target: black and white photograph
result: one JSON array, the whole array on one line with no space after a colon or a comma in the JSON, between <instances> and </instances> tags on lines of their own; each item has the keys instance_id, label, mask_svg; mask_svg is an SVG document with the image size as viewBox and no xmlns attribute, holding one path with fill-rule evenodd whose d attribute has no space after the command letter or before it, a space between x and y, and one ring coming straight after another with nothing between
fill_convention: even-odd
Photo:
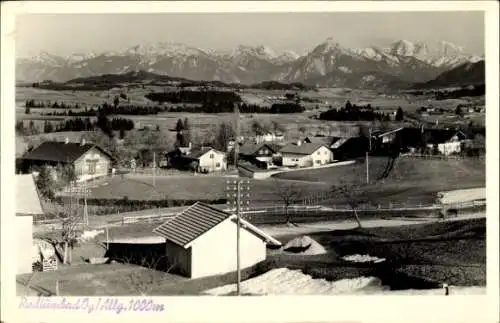
<instances>
[{"instance_id":1,"label":"black and white photograph","mask_svg":"<svg viewBox=\"0 0 500 323\"><path fill-rule=\"evenodd\" d=\"M15 239L9 242L17 261L8 265L15 271L16 297L221 296L453 296L487 295L486 210L486 155L499 149L486 144L486 123L491 107L486 98L486 50L485 11L349 11L287 12L283 5L280 12L232 12L23 13L14 17L15 107L1 106L16 115L10 136L13 143L15 217L9 220ZM151 301L144 310L159 311L162 306Z\"/></svg>"}]
</instances>

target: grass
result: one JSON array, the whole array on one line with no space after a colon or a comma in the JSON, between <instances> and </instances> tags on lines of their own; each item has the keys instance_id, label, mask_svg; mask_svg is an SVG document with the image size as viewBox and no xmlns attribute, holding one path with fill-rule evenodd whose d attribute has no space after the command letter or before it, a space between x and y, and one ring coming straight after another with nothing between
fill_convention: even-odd
<instances>
[{"instance_id":1,"label":"grass","mask_svg":"<svg viewBox=\"0 0 500 323\"><path fill-rule=\"evenodd\" d=\"M125 196L132 200L146 200L163 199L167 197L171 199L184 199L188 200L207 199L221 199L226 198L226 181L232 178L213 176L201 176L182 175L180 176L171 176L157 177L155 181L155 187L152 186L153 180L151 176L115 177L110 180L107 185L92 189L92 198L122 198ZM274 180L250 180L250 190L251 200L262 202L271 201L278 201L279 197ZM305 192L312 192L318 190L323 190L327 187L320 183L310 183L303 181L295 181Z\"/></svg>"},{"instance_id":2,"label":"grass","mask_svg":"<svg viewBox=\"0 0 500 323\"><path fill-rule=\"evenodd\" d=\"M431 203L435 201L437 192L450 190L480 187L485 187L485 166L484 161L468 159L454 160L434 160L399 158L395 163L391 173L383 180L383 184L375 185L367 185L366 190L371 199L376 200L380 203L391 202L401 203L405 202L414 203ZM291 180L308 180L312 182L326 182L332 185L343 181L347 183L360 183L365 178L366 164L362 163L357 164L312 170L307 170L276 174L276 178ZM371 157L369 173L374 180L382 174L389 159L382 157Z\"/></svg>"}]
</instances>

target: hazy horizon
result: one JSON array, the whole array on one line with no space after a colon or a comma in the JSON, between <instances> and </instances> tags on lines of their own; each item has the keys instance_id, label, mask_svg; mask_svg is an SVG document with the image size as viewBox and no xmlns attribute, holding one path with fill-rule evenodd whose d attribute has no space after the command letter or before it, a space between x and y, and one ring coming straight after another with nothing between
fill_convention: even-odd
<instances>
[{"instance_id":1,"label":"hazy horizon","mask_svg":"<svg viewBox=\"0 0 500 323\"><path fill-rule=\"evenodd\" d=\"M371 46L388 46L391 42L403 39L415 42L422 41L432 46L440 41L447 41L464 47L466 53L478 55L484 54L484 12L339 12L317 13L169 13L147 14L30 14L17 16L16 25L16 57L32 57L44 51L61 56L79 53L118 51L140 44L154 44L160 42L173 42L210 50L229 50L241 45L257 46L265 45L279 53L290 49L302 55L331 36L343 46L354 48L363 48Z\"/></svg>"}]
</instances>

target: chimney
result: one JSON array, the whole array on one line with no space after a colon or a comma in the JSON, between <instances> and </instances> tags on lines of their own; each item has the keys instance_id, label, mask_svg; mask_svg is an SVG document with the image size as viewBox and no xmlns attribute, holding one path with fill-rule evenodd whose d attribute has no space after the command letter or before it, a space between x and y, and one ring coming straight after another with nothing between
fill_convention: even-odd
<instances>
[{"instance_id":1,"label":"chimney","mask_svg":"<svg viewBox=\"0 0 500 323\"><path fill-rule=\"evenodd\" d=\"M190 141L188 144L188 148L191 149L192 148L192 144Z\"/></svg>"},{"instance_id":2,"label":"chimney","mask_svg":"<svg viewBox=\"0 0 500 323\"><path fill-rule=\"evenodd\" d=\"M83 137L81 140L81 146L84 146L86 143L86 141Z\"/></svg>"},{"instance_id":3,"label":"chimney","mask_svg":"<svg viewBox=\"0 0 500 323\"><path fill-rule=\"evenodd\" d=\"M67 136L65 139L65 144L68 144L69 143L69 139Z\"/></svg>"},{"instance_id":4,"label":"chimney","mask_svg":"<svg viewBox=\"0 0 500 323\"><path fill-rule=\"evenodd\" d=\"M301 146L302 142L303 141L299 140L297 142L297 146Z\"/></svg>"}]
</instances>

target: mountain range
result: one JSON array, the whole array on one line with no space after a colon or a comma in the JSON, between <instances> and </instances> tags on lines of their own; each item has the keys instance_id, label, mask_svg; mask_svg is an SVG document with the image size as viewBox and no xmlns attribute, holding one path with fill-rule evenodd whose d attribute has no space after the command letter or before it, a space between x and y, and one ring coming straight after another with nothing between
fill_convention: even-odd
<instances>
[{"instance_id":1,"label":"mountain range","mask_svg":"<svg viewBox=\"0 0 500 323\"><path fill-rule=\"evenodd\" d=\"M402 87L417 83L424 83L434 79L442 73L467 63L475 63L485 58L466 53L462 47L443 41L431 46L425 43L402 40L394 42L388 47L372 47L361 49L353 49L342 46L332 38L328 38L303 55L290 51L278 53L266 46L249 46L241 45L230 51L216 51L197 48L182 44L165 42L152 45L138 45L121 51L83 54L79 53L64 57L44 52L32 58L17 58L16 63L16 81L35 82L46 80L62 82L76 78L107 74L117 74L135 71L145 71L158 74L195 80L218 81L229 83L251 84L267 81L276 81L286 83L298 82L316 86L369 88Z\"/></svg>"}]
</instances>

